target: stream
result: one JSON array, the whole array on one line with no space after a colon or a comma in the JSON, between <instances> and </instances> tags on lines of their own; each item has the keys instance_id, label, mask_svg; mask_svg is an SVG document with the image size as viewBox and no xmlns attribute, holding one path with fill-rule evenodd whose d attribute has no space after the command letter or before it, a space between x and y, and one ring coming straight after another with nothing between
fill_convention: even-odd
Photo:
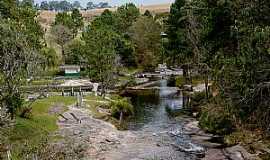
<instances>
[{"instance_id":1,"label":"stream","mask_svg":"<svg viewBox=\"0 0 270 160\"><path fill-rule=\"evenodd\" d=\"M200 159L204 156L205 150L201 145L195 143L187 132L186 125L190 122L194 122L190 118L181 116L175 117L168 113L180 112L185 108L185 104L188 99L183 96L181 92L174 87L167 87L167 80L161 80L159 84L154 84L160 89L153 91L154 90L140 91L133 91L124 95L130 98L135 110L134 116L126 121L127 126L127 130L123 131L117 130L114 126L107 122L93 118L90 111L86 109L70 106L68 111L63 114L68 120L66 121L60 117L58 123L59 129L58 134L66 138L61 142L56 145L54 150L66 150L70 153L75 153L73 158L70 155L67 159L82 159L105 160L195 160ZM73 119L71 113L80 119L80 123ZM80 156L85 158L76 158ZM77 148L80 148L79 153Z\"/></svg>"},{"instance_id":2,"label":"stream","mask_svg":"<svg viewBox=\"0 0 270 160\"><path fill-rule=\"evenodd\" d=\"M69 106L69 110L62 114L66 119L59 117L58 122L59 129L55 134L64 138L55 143L54 142L50 148L58 154L50 154L49 159L54 159L53 156L64 153L64 159L72 160L76 159L95 160L200 160L229 160L227 159L239 160L250 159L242 157L253 157L244 148L238 145L231 147L225 148L219 143L214 135L204 133L198 126L198 121L183 114L178 114L186 111L189 100L176 88L167 86L167 80L161 80L160 82L148 87L156 87L159 89L149 90L133 90L126 93L125 96L130 97L132 103L134 107L135 112L133 117L125 121L128 130L122 131L118 130L115 126L110 123L92 117L91 111L87 108L79 108L75 106ZM72 115L75 115L80 121L75 120Z\"/></svg>"},{"instance_id":3,"label":"stream","mask_svg":"<svg viewBox=\"0 0 270 160\"><path fill-rule=\"evenodd\" d=\"M193 143L189 136L184 134L183 123L185 122L180 119L178 119L170 114L180 112L185 108L185 105L188 99L183 96L182 92L177 91L174 87L167 87L167 80L165 79L160 81L159 88L160 86L160 90L152 91L143 91L133 92L127 95L130 97L135 110L134 116L127 122L129 131L137 135L138 139L146 140L146 144L148 139L152 142L156 143L157 146L161 148L168 148L164 150L160 149L165 152L162 152L149 149L149 156L153 159L174 159L172 160L197 159L204 154L204 148L197 144ZM142 155L142 159L148 156ZM140 145L136 146L140 148Z\"/></svg>"}]
</instances>

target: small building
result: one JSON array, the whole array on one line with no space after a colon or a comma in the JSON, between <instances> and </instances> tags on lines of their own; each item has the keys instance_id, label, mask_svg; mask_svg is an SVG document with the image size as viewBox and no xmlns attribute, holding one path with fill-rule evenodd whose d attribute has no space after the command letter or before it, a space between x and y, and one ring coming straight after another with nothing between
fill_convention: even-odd
<instances>
[{"instance_id":1,"label":"small building","mask_svg":"<svg viewBox=\"0 0 270 160\"><path fill-rule=\"evenodd\" d=\"M80 76L80 66L78 65L63 65L61 66L60 67L60 71L64 72L65 76L74 77Z\"/></svg>"}]
</instances>

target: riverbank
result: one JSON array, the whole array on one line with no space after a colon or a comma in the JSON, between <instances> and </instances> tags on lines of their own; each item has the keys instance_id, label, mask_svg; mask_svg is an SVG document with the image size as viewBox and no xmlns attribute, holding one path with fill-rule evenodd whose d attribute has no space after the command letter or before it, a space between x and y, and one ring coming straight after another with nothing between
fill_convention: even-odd
<instances>
[{"instance_id":1,"label":"riverbank","mask_svg":"<svg viewBox=\"0 0 270 160\"><path fill-rule=\"evenodd\" d=\"M223 137L222 137L208 133L205 133L199 126L199 122L196 120L191 118L184 126L186 133L184 134L188 134L194 142L198 143L207 148L203 160L257 160L259 159L258 154L254 153L252 154L247 151L241 144L237 144L229 146L223 143Z\"/></svg>"},{"instance_id":2,"label":"riverbank","mask_svg":"<svg viewBox=\"0 0 270 160\"><path fill-rule=\"evenodd\" d=\"M189 114L197 119L195 124L189 124L192 126L205 132L209 134L203 135L197 135L198 130L194 132L195 136L191 134L192 139L196 141L199 139L199 143L208 146L210 141L212 144L210 145L206 155L205 159L216 159L213 157L223 157L220 159L253 160L268 160L270 156L269 136L260 130L248 130L243 127L235 125L229 117L228 113L223 110L222 107L223 103L220 103L218 97L216 98L214 93L210 96L208 100L205 96L205 89L203 83L193 87L193 91L190 95L191 102ZM212 142L217 142L213 144Z\"/></svg>"},{"instance_id":3,"label":"riverbank","mask_svg":"<svg viewBox=\"0 0 270 160\"><path fill-rule=\"evenodd\" d=\"M12 126L0 128L0 159L13 159L17 160L23 159L27 159L27 157L36 157L44 150L46 145L51 141L57 140L60 137L52 136L51 134L58 130L57 119L58 121L58 115L68 110L68 106L69 106L75 103L75 97L70 97L54 96L48 98L40 99L36 100L31 106L32 107L30 117L16 117Z\"/></svg>"},{"instance_id":4,"label":"riverbank","mask_svg":"<svg viewBox=\"0 0 270 160\"><path fill-rule=\"evenodd\" d=\"M153 132L146 128L140 131L119 131L114 126L109 123L96 119L91 116L91 111L87 110L87 109L70 107L68 111L63 114L69 120L65 120L59 117L58 121L59 131L55 134L64 138L56 143L52 144L53 151L58 151L65 152L65 154L70 153L68 156L73 155L73 158L86 159L120 160L135 159L177 159L194 159L197 157L188 153L182 152L174 145L170 135L170 131L161 130L158 132ZM80 121L76 121L71 115L72 112ZM54 155L59 155L56 153L51 155L52 160Z\"/></svg>"},{"instance_id":5,"label":"riverbank","mask_svg":"<svg viewBox=\"0 0 270 160\"><path fill-rule=\"evenodd\" d=\"M174 124L171 124L167 129L156 132L147 127L142 130L136 131L132 130L120 131L114 126L107 122L93 118L91 112L87 109L81 108L69 107L69 110L63 114L68 120L59 117L58 122L59 129L56 133L57 136L64 137L56 143L52 144L53 151L62 151L70 157L68 158L91 159L116 160L139 159L160 159L187 160L199 158L205 160L244 160L246 159L251 160L256 159L256 156L249 153L242 147L238 145L230 147L224 147L220 144L210 141L216 137L211 134L207 134L198 127L198 121L189 117L178 117L176 122L181 124L183 128L175 128L171 130ZM201 145L204 149L197 147L198 151L186 145L178 145L173 141L173 137L179 136L184 138L186 136L191 137L190 141L185 140L181 143L189 143ZM74 114L80 121L75 120L70 114ZM59 153L54 153L50 158L52 159Z\"/></svg>"},{"instance_id":6,"label":"riverbank","mask_svg":"<svg viewBox=\"0 0 270 160\"><path fill-rule=\"evenodd\" d=\"M40 145L32 151L25 151L29 152L29 156L35 155L40 159L73 159L114 160L125 160L129 159L138 160L154 160L158 159L183 160L195 160L199 159L206 160L253 160L258 159L258 152L251 154L247 152L247 149L238 144L226 146L220 141L220 137L207 133L200 129L197 120L188 116L182 115L175 117L169 115L166 110L166 106L176 109L183 107L185 99L174 87L167 87L166 80L160 81L160 89L155 92L142 93L142 90L130 97L135 108L135 112L134 119L127 119L128 130L122 131L118 130L114 123L107 119L111 115L110 111L106 109L114 95L111 95L104 99L102 97L91 95L84 97L82 106L70 105L75 102L74 97L61 97L57 98L51 97L40 101L43 103L37 103L34 108L35 117L37 112L43 115L51 115L55 118L49 123L39 123L39 127L54 125L53 129L48 132L46 137L36 132L35 136L47 139L45 144L42 140L37 140ZM61 105L58 103L64 100L66 101ZM28 136L30 140L34 136ZM35 141L35 137L31 140Z\"/></svg>"}]
</instances>

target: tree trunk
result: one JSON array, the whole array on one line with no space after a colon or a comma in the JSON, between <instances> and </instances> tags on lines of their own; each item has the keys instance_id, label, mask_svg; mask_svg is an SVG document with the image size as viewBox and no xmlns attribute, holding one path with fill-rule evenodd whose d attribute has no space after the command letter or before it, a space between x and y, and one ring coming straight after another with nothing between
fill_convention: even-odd
<instances>
[{"instance_id":1,"label":"tree trunk","mask_svg":"<svg viewBox=\"0 0 270 160\"><path fill-rule=\"evenodd\" d=\"M184 66L183 69L183 76L185 80L185 84L189 83L188 82L187 79L188 75L186 66Z\"/></svg>"},{"instance_id":2,"label":"tree trunk","mask_svg":"<svg viewBox=\"0 0 270 160\"><path fill-rule=\"evenodd\" d=\"M64 45L62 45L61 47L62 55L62 59L64 65L65 63L65 56Z\"/></svg>"},{"instance_id":3,"label":"tree trunk","mask_svg":"<svg viewBox=\"0 0 270 160\"><path fill-rule=\"evenodd\" d=\"M119 122L121 126L123 119L123 112L121 110L120 115L120 119Z\"/></svg>"},{"instance_id":4,"label":"tree trunk","mask_svg":"<svg viewBox=\"0 0 270 160\"><path fill-rule=\"evenodd\" d=\"M209 96L208 83L208 75L206 72L205 76L204 80L205 78L204 82L205 80L205 92L207 100L208 101L209 100Z\"/></svg>"},{"instance_id":5,"label":"tree trunk","mask_svg":"<svg viewBox=\"0 0 270 160\"><path fill-rule=\"evenodd\" d=\"M100 84L102 85L101 94L102 97L105 98L105 94L106 93L105 89L106 91L104 83Z\"/></svg>"},{"instance_id":6,"label":"tree trunk","mask_svg":"<svg viewBox=\"0 0 270 160\"><path fill-rule=\"evenodd\" d=\"M188 76L189 84L192 85L192 75L189 63L187 69Z\"/></svg>"}]
</instances>

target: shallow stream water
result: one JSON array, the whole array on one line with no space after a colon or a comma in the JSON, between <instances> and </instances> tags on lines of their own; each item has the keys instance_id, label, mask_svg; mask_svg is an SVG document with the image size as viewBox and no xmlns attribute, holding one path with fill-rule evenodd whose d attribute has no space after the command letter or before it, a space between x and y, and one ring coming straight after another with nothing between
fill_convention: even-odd
<instances>
[{"instance_id":1,"label":"shallow stream water","mask_svg":"<svg viewBox=\"0 0 270 160\"><path fill-rule=\"evenodd\" d=\"M128 120L127 123L128 130L122 131L117 130L114 126L109 123L94 118L89 115L89 110L83 108L71 107L63 115L68 118L68 121L60 118L58 122L59 128L58 134L70 141L64 141L55 147L62 148L64 143L67 151L74 147L77 154L77 148L84 148L81 152L85 159L101 160L194 160L201 159L204 154L204 148L192 141L189 135L187 127L190 122L194 122L193 119L183 116L171 116L171 113L180 112L186 108L185 104L188 99L183 96L175 87L167 87L167 80L161 80L159 84L156 84L159 90L137 91L127 94L126 96L130 97L135 109L135 113L134 117ZM71 113L75 115L81 120L79 124L74 118L72 118ZM71 143L73 147L69 147Z\"/></svg>"},{"instance_id":2,"label":"shallow stream water","mask_svg":"<svg viewBox=\"0 0 270 160\"><path fill-rule=\"evenodd\" d=\"M188 159L198 159L204 150L204 148L197 144L193 143L189 136L185 134L183 129L184 121L171 115L171 113L180 112L186 107L185 105L188 100L182 93L178 91L173 87L167 87L167 80L161 80L159 86L161 90L151 91L143 91L133 92L128 95L131 99L132 102L135 109L135 116L128 121L128 130L132 132L143 139L151 136L152 141L156 141L158 146L168 146L173 148L170 153L166 153L171 155L167 157L163 155L165 153L156 153L156 159L163 159L161 157L165 157L164 159L175 159L179 160Z\"/></svg>"}]
</instances>

